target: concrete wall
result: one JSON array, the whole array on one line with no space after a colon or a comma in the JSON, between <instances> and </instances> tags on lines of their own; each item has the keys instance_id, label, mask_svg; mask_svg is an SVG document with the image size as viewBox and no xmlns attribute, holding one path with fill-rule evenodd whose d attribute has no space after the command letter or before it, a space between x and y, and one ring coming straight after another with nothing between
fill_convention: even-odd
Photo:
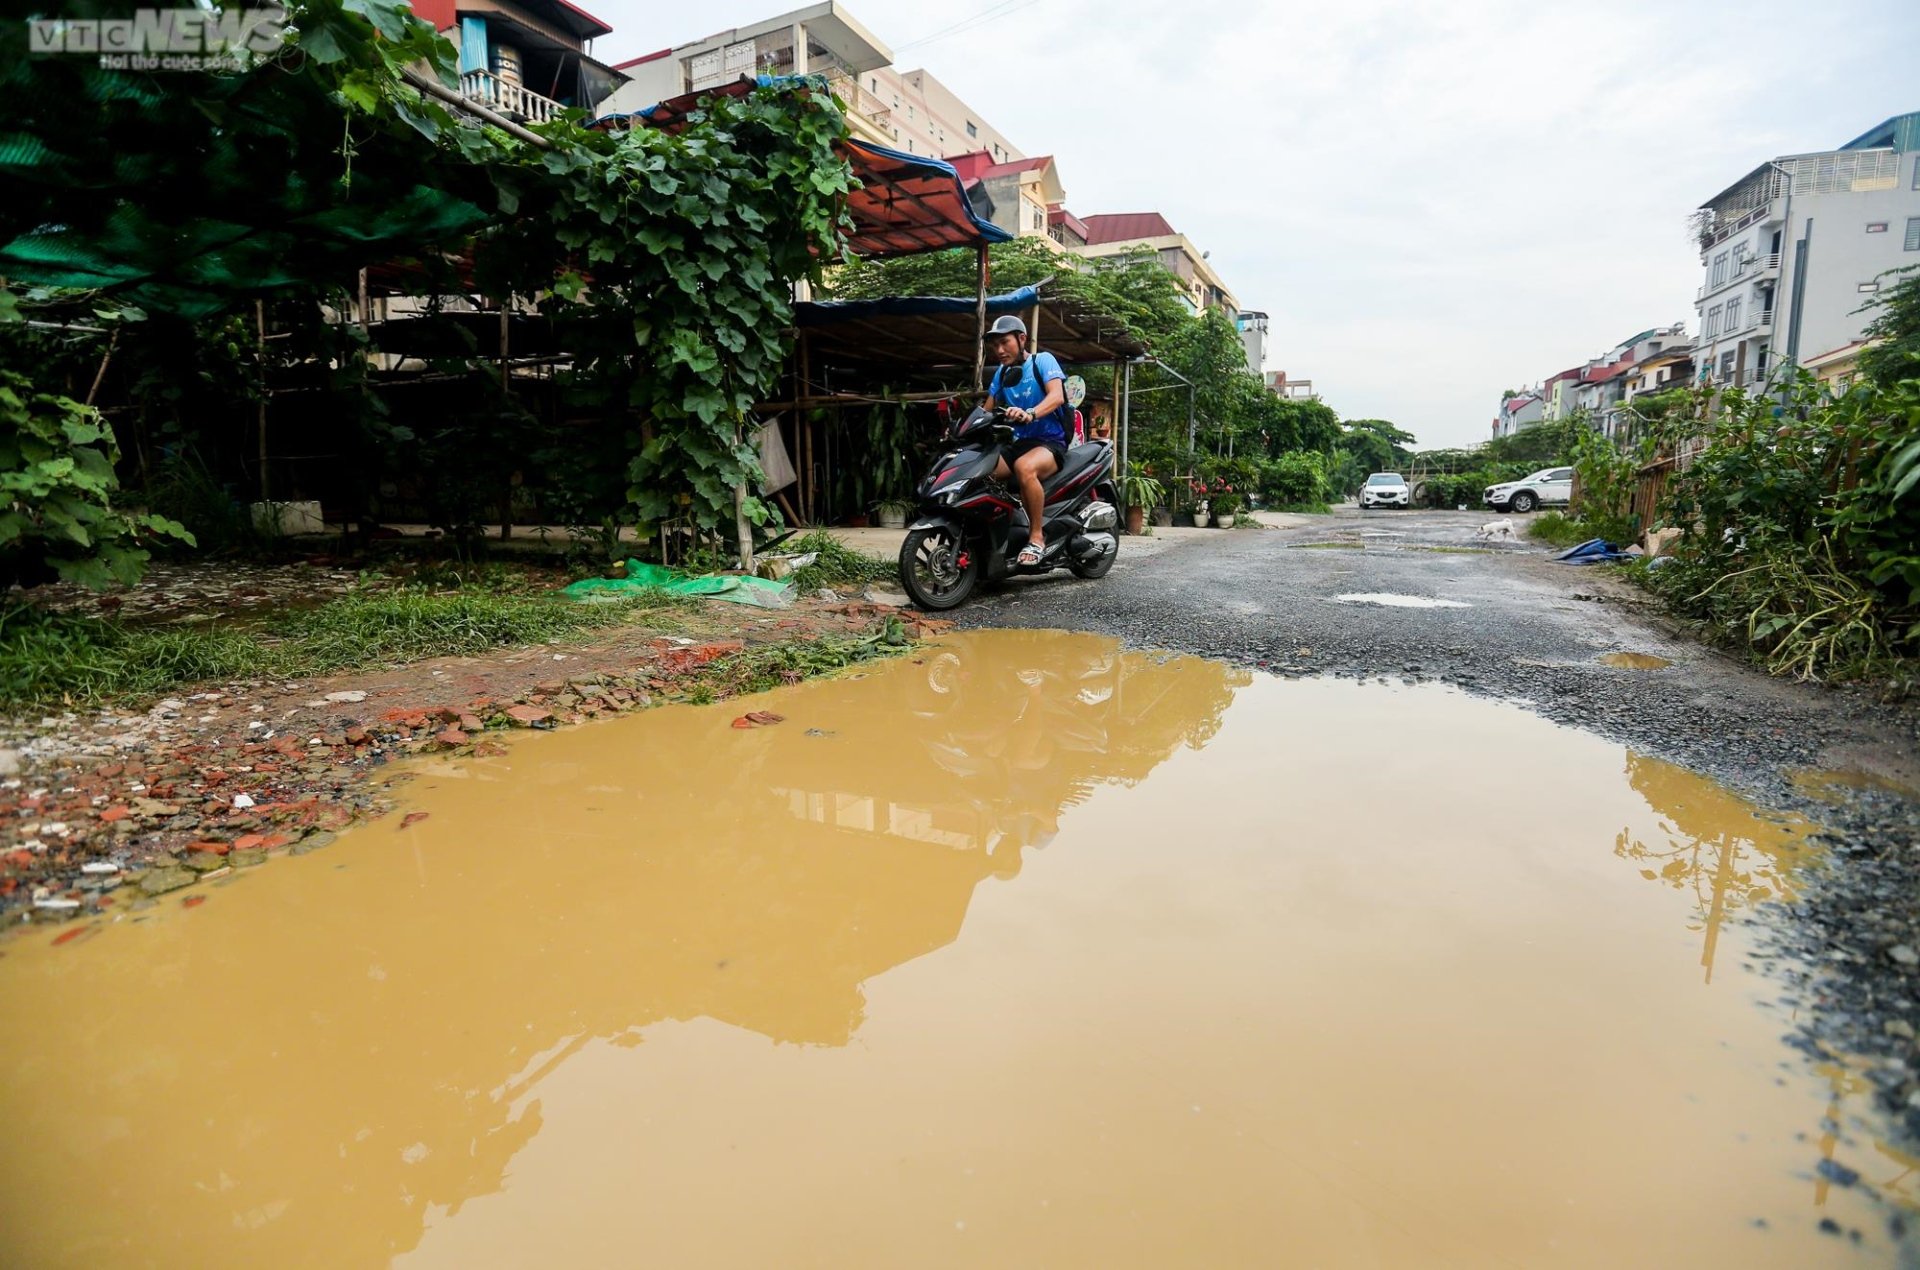
<instances>
[{"instance_id":1,"label":"concrete wall","mask_svg":"<svg viewBox=\"0 0 1920 1270\"><path fill-rule=\"evenodd\" d=\"M1907 220L1920 215L1920 171L1920 151L1904 157L1897 189L1793 198L1787 260L1783 261L1776 347L1803 359L1836 349L1860 338L1873 315L1857 311L1874 296L1859 289L1889 270L1920 263L1920 250L1905 251ZM1805 277L1797 338L1791 329L1794 275L1802 260L1796 248L1803 240ZM1868 233L1867 225L1885 223L1885 232Z\"/></svg>"}]
</instances>

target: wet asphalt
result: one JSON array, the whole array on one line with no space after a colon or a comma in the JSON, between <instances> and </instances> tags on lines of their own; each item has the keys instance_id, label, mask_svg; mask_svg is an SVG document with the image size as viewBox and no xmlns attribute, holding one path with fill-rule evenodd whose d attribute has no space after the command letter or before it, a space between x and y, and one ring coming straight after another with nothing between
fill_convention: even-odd
<instances>
[{"instance_id":1,"label":"wet asphalt","mask_svg":"<svg viewBox=\"0 0 1920 1270\"><path fill-rule=\"evenodd\" d=\"M1853 791L1837 803L1815 800L1789 776L1804 769L1870 773L1878 782L1920 790L1920 707L1881 700L1874 690L1785 683L1702 643L1630 583L1606 570L1564 564L1524 535L1527 518L1478 512L1367 512L1348 507L1294 528L1222 530L1132 561L1123 538L1120 559L1107 578L1088 582L1061 573L1005 585L952 614L963 627L1061 628L1109 634L1132 646L1203 655L1285 676L1319 675L1441 683L1501 700L1716 778L1766 808L1798 811L1821 823L1836 867L1816 871L1796 904L1761 910L1803 1028L1790 1039L1810 1052L1833 1049L1857 1056L1913 1148L1920 1140L1920 965L1920 799L1884 787ZM1654 671L1611 667L1599 659L1613 652L1649 654L1674 663ZM1452 602L1443 607L1391 607L1340 598L1368 594ZM1521 538L1486 542L1478 530L1508 518ZM1398 762L1419 761L1386 736L1381 749Z\"/></svg>"}]
</instances>

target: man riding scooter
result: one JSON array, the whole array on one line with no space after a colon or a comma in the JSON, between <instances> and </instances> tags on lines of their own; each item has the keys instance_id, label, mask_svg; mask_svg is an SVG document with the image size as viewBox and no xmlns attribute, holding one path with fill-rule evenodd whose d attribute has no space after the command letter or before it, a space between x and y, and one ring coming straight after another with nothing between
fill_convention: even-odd
<instances>
[{"instance_id":1,"label":"man riding scooter","mask_svg":"<svg viewBox=\"0 0 1920 1270\"><path fill-rule=\"evenodd\" d=\"M1064 375L1055 356L1045 352L1028 353L1028 331L1021 318L1007 314L996 319L986 335L989 350L998 367L989 386L986 410L1004 407L1006 420L1014 426L1014 441L994 473L999 480L1013 475L1028 519L1030 539L1015 562L1022 566L1038 566L1045 553L1043 482L1059 470L1066 458L1069 430Z\"/></svg>"}]
</instances>

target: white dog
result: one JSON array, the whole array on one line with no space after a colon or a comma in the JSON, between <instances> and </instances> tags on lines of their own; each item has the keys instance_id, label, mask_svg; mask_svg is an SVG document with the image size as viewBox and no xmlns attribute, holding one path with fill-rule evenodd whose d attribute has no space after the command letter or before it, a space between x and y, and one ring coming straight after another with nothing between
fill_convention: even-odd
<instances>
[{"instance_id":1,"label":"white dog","mask_svg":"<svg viewBox=\"0 0 1920 1270\"><path fill-rule=\"evenodd\" d=\"M1514 541L1513 525L1510 519L1503 519L1483 525L1475 535L1477 539L1485 541L1499 540Z\"/></svg>"}]
</instances>

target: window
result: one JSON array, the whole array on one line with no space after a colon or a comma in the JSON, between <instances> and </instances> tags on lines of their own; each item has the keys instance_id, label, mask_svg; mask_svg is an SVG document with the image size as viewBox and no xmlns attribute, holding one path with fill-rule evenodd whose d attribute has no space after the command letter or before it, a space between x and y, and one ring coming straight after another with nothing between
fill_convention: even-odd
<instances>
[{"instance_id":1,"label":"window","mask_svg":"<svg viewBox=\"0 0 1920 1270\"><path fill-rule=\"evenodd\" d=\"M1723 354L1720 359L1719 370L1719 375L1722 381L1731 382L1734 370L1735 360L1735 353L1730 351Z\"/></svg>"},{"instance_id":2,"label":"window","mask_svg":"<svg viewBox=\"0 0 1920 1270\"><path fill-rule=\"evenodd\" d=\"M1889 227L1888 222L1871 222L1866 225L1866 232L1870 234L1887 232Z\"/></svg>"},{"instance_id":3,"label":"window","mask_svg":"<svg viewBox=\"0 0 1920 1270\"><path fill-rule=\"evenodd\" d=\"M1715 257L1713 261L1710 285L1716 287L1722 285L1726 280L1728 273L1729 253L1723 252Z\"/></svg>"},{"instance_id":4,"label":"window","mask_svg":"<svg viewBox=\"0 0 1920 1270\"><path fill-rule=\"evenodd\" d=\"M1920 251L1920 216L1907 218L1905 230L1904 250L1911 251Z\"/></svg>"},{"instance_id":5,"label":"window","mask_svg":"<svg viewBox=\"0 0 1920 1270\"><path fill-rule=\"evenodd\" d=\"M976 125L971 121L966 122L966 129L967 133L970 138L976 138L978 134Z\"/></svg>"},{"instance_id":6,"label":"window","mask_svg":"<svg viewBox=\"0 0 1920 1270\"><path fill-rule=\"evenodd\" d=\"M1740 315L1743 303L1740 299L1734 299L1727 303L1725 311L1725 322L1726 330L1730 335L1740 330Z\"/></svg>"},{"instance_id":7,"label":"window","mask_svg":"<svg viewBox=\"0 0 1920 1270\"><path fill-rule=\"evenodd\" d=\"M1703 331L1703 337L1709 340L1715 338L1719 334L1721 321L1722 309L1719 305L1708 310Z\"/></svg>"},{"instance_id":8,"label":"window","mask_svg":"<svg viewBox=\"0 0 1920 1270\"><path fill-rule=\"evenodd\" d=\"M1036 230L1043 229L1045 225L1045 217L1043 212L1035 208L1032 212L1033 226Z\"/></svg>"}]
</instances>

